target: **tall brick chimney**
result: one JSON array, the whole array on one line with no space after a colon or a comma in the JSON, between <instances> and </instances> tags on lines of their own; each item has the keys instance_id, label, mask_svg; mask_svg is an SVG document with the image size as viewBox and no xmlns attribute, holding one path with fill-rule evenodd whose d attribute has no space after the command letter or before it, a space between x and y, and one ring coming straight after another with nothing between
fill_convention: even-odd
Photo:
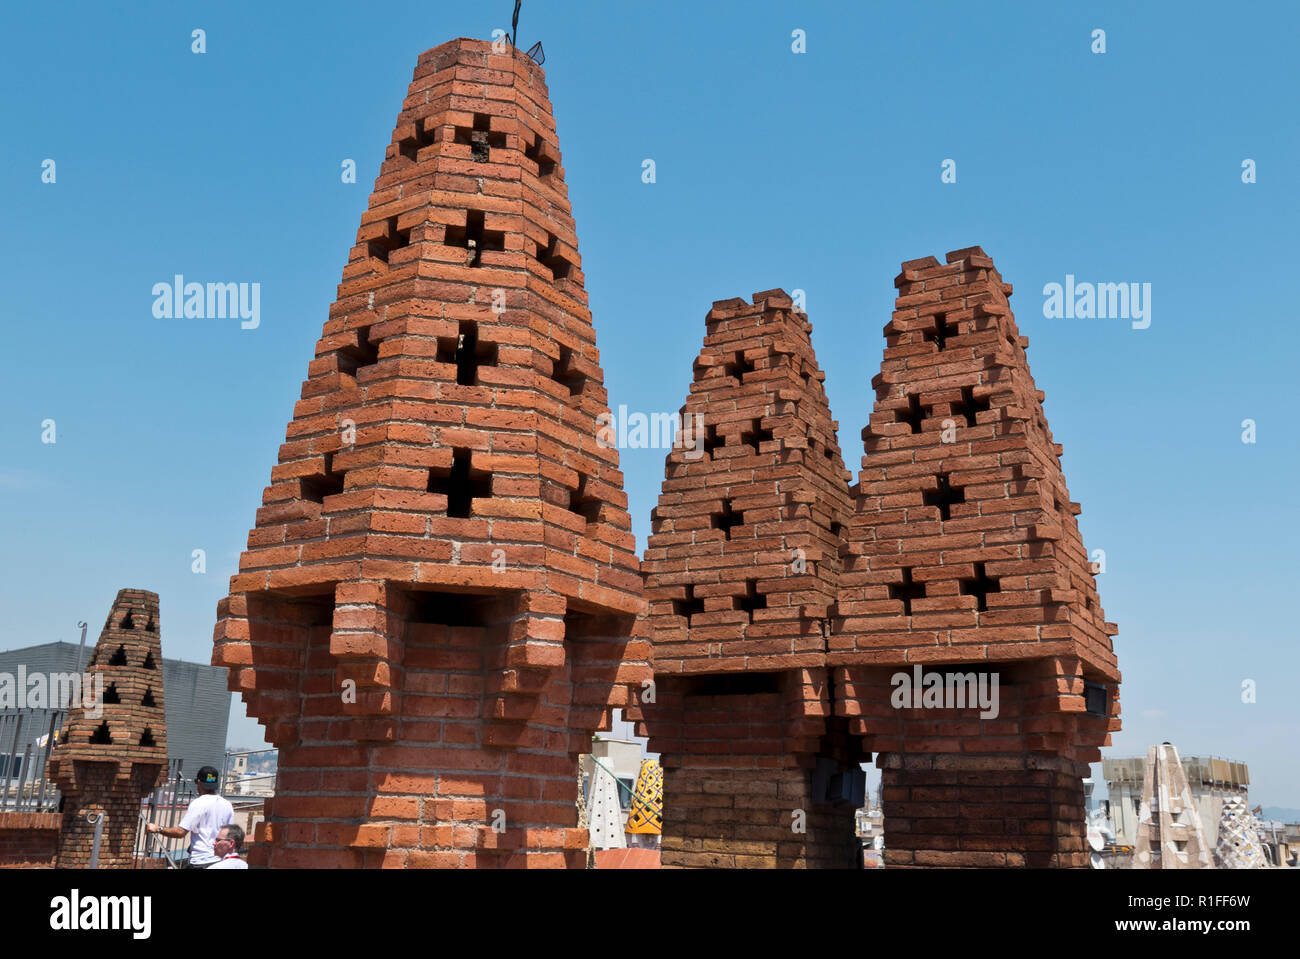
<instances>
[{"instance_id":1,"label":"tall brick chimney","mask_svg":"<svg viewBox=\"0 0 1300 959\"><path fill-rule=\"evenodd\" d=\"M644 602L616 449L599 444L597 419L608 407L544 73L519 51L494 54L490 43L458 38L421 55L339 288L228 598L219 603L214 655L280 752L278 787L252 856L270 866L584 866L587 831L576 828L576 758L649 675L647 643L628 639Z\"/></svg>"},{"instance_id":2,"label":"tall brick chimney","mask_svg":"<svg viewBox=\"0 0 1300 959\"><path fill-rule=\"evenodd\" d=\"M837 595L842 534L851 512L848 479L810 339L811 326L782 290L714 303L706 321L706 335L683 414L688 424L702 418L702 443L670 452L644 561L649 609L646 625L654 646L655 696L630 712L643 718L651 749L664 755L664 807L662 858L664 866L849 866L854 862L853 797L861 791L860 755L844 720L834 720L826 659L828 612Z\"/></svg>"},{"instance_id":3,"label":"tall brick chimney","mask_svg":"<svg viewBox=\"0 0 1300 959\"><path fill-rule=\"evenodd\" d=\"M83 694L82 701L71 706L48 765L48 776L56 782L62 796L62 818L57 857L58 867L83 868L90 866L95 826L87 816L103 816L98 864L100 868L132 868L142 798L166 778L167 754L158 594L142 590L124 589L118 593L84 673L93 680L102 679L103 701L87 710L85 703L99 694Z\"/></svg>"},{"instance_id":4,"label":"tall brick chimney","mask_svg":"<svg viewBox=\"0 0 1300 959\"><path fill-rule=\"evenodd\" d=\"M1110 639L1118 629L1105 620L1060 463L1061 447L1053 442L1026 358L1027 339L1020 336L1008 301L1011 291L980 247L949 252L945 266L932 257L903 263L881 371L873 381L878 399L863 437L866 442L827 658L835 673L837 715L848 718L882 768L886 865L1001 866L1085 866L1083 778L1118 725L1118 668ZM998 675L1000 705L995 719L978 710L895 709L891 676L919 665L925 670Z\"/></svg>"}]
</instances>

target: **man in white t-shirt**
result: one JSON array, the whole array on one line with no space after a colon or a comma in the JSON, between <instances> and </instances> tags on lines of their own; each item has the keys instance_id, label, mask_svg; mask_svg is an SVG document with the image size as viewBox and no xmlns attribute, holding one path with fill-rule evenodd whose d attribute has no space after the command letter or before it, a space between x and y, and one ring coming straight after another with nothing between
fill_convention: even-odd
<instances>
[{"instance_id":1,"label":"man in white t-shirt","mask_svg":"<svg viewBox=\"0 0 1300 959\"><path fill-rule=\"evenodd\" d=\"M214 842L214 851L219 858L218 862L208 867L212 870L223 869L248 869L248 863L239 857L245 835L241 827L232 823L221 828Z\"/></svg>"},{"instance_id":2,"label":"man in white t-shirt","mask_svg":"<svg viewBox=\"0 0 1300 959\"><path fill-rule=\"evenodd\" d=\"M181 838L190 837L190 852L187 868L207 868L221 860L214 850L213 844L220 829L233 821L233 806L217 793L219 774L214 767L204 766L199 771L195 781L200 794L190 805L177 826L161 827L151 822L146 824L146 832L160 834L169 838Z\"/></svg>"}]
</instances>

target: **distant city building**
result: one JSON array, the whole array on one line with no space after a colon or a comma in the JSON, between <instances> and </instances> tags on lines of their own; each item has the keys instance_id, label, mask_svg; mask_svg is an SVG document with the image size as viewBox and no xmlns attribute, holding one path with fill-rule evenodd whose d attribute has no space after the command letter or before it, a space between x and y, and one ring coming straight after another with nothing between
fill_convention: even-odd
<instances>
[{"instance_id":1,"label":"distant city building","mask_svg":"<svg viewBox=\"0 0 1300 959\"><path fill-rule=\"evenodd\" d=\"M183 773L191 779L202 765L223 766L231 700L224 668L172 659L162 658L168 760L174 766L178 760L183 762ZM54 642L0 652L0 673L16 678L21 673L28 676L82 673L93 649L93 643L83 650L75 643ZM17 723L6 724L8 734L0 744L0 775L15 776L26 748L49 734L52 722L59 716L58 703L47 702L43 708L0 709L0 715L20 717L22 721L16 744L12 737Z\"/></svg>"},{"instance_id":2,"label":"distant city building","mask_svg":"<svg viewBox=\"0 0 1300 959\"><path fill-rule=\"evenodd\" d=\"M1212 840L1217 835L1224 802L1229 797L1246 798L1249 784L1247 764L1218 758L1187 757L1182 759L1182 765L1204 835ZM1133 846L1137 839L1140 806L1143 794L1145 757L1104 759L1102 765L1109 792L1108 813L1116 835L1116 843Z\"/></svg>"}]
</instances>

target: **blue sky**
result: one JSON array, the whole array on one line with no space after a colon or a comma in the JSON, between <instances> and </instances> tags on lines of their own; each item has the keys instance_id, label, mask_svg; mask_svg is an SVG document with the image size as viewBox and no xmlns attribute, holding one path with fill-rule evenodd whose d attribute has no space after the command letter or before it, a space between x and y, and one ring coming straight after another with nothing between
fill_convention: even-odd
<instances>
[{"instance_id":1,"label":"blue sky","mask_svg":"<svg viewBox=\"0 0 1300 959\"><path fill-rule=\"evenodd\" d=\"M776 287L803 289L842 444L856 469L900 261L981 244L1017 291L1012 300L1080 515L1086 545L1108 556L1099 589L1108 618L1118 623L1124 728L1109 755L1136 755L1156 741L1250 763L1253 801L1300 807L1297 628L1294 615L1297 445L1293 398L1298 341L1294 271L1298 210L1295 40L1300 8L1291 3L1045 4L742 2L524 2L520 45L541 39L611 403L643 411L674 411L683 403L710 302ZM390 2L376 8L321 0L308 18L284 5L253 3L7 5L0 17L0 265L0 312L8 354L0 422L0 647L76 638L79 618L99 628L118 587L158 590L166 655L207 662L216 607L242 549L419 53L447 39L508 28L512 3ZM194 280L261 283L261 327L242 331L237 320L156 320L150 288L179 272ZM1044 319L1042 287L1070 274L1082 281L1151 283L1152 326L1139 332L1122 319ZM622 464L641 545L662 476L663 450L625 450ZM231 743L255 743L259 731L237 706ZM207 574L191 573L191 550L207 550ZM340 183L340 162L355 159L358 183ZM191 53L192 29L206 30L207 53ZM1258 183L1241 183L1243 159L1256 161ZM657 183L641 182L643 159L656 160ZM41 443L43 420L55 419L57 443ZM56 160L56 183L40 182L44 159ZM1241 442L1244 419L1256 420L1257 443ZM1095 28L1106 30L1106 53L1090 52ZM806 31L807 53L791 52L793 30ZM943 160L956 161L957 182L941 183ZM1257 702L1241 702L1244 679L1257 682Z\"/></svg>"}]
</instances>

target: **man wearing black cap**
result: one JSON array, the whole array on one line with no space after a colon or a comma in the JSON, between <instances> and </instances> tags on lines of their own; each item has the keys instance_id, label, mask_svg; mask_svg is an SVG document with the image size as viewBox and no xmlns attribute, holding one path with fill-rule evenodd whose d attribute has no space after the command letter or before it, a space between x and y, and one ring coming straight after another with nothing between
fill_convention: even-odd
<instances>
[{"instance_id":1,"label":"man wearing black cap","mask_svg":"<svg viewBox=\"0 0 1300 959\"><path fill-rule=\"evenodd\" d=\"M233 822L233 806L217 793L219 774L215 767L205 766L199 770L195 781L200 795L193 800L177 826L161 827L152 822L146 823L146 832L157 833L169 838L183 838L188 834L190 838L190 852L187 868L207 868L221 860L214 852L214 842L221 828Z\"/></svg>"}]
</instances>

